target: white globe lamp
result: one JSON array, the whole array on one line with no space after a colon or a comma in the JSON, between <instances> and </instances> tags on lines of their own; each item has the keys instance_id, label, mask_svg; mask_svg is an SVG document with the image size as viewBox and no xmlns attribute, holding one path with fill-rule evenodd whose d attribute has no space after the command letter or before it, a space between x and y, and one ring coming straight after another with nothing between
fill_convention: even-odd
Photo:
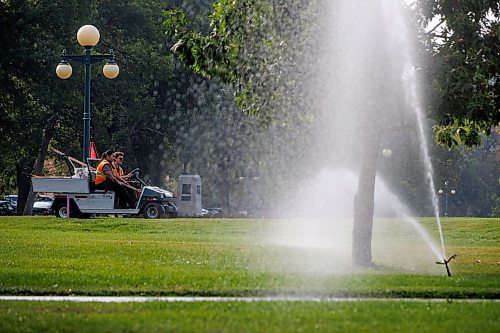
<instances>
[{"instance_id":1,"label":"white globe lamp","mask_svg":"<svg viewBox=\"0 0 500 333\"><path fill-rule=\"evenodd\" d=\"M115 61L109 61L108 63L104 65L103 69L103 73L108 79L112 79L116 78L119 74L119 67Z\"/></svg>"},{"instance_id":2,"label":"white globe lamp","mask_svg":"<svg viewBox=\"0 0 500 333\"><path fill-rule=\"evenodd\" d=\"M59 78L64 79L68 79L72 74L72 66L66 61L61 61L56 68L56 73Z\"/></svg>"},{"instance_id":3,"label":"white globe lamp","mask_svg":"<svg viewBox=\"0 0 500 333\"><path fill-rule=\"evenodd\" d=\"M77 39L80 45L86 47L92 47L96 45L99 41L100 37L100 34L97 28L91 25L84 25L78 30L77 35Z\"/></svg>"},{"instance_id":4,"label":"white globe lamp","mask_svg":"<svg viewBox=\"0 0 500 333\"><path fill-rule=\"evenodd\" d=\"M390 149L384 149L382 152L383 156L386 158L390 158L392 155L392 150Z\"/></svg>"}]
</instances>

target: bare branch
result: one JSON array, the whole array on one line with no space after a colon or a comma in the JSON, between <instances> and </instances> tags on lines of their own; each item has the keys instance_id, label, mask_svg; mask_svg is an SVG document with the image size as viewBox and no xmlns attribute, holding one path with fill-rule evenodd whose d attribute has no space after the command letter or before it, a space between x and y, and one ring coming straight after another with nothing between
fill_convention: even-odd
<instances>
[{"instance_id":1,"label":"bare branch","mask_svg":"<svg viewBox=\"0 0 500 333\"><path fill-rule=\"evenodd\" d=\"M431 34L446 21L444 17L442 20L441 18L441 21L429 31L428 30L427 34Z\"/></svg>"}]
</instances>

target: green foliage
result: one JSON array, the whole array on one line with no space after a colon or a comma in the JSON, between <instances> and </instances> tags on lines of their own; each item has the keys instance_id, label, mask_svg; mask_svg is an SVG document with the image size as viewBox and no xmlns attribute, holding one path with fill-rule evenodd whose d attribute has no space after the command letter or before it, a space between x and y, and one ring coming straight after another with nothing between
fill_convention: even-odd
<instances>
[{"instance_id":1,"label":"green foliage","mask_svg":"<svg viewBox=\"0 0 500 333\"><path fill-rule=\"evenodd\" d=\"M58 40L67 38L60 29L61 25L70 24L77 14L75 1L1 1L0 6L0 27L3 32L0 38L1 47L0 55L0 142L4 143L0 147L0 170L1 178L7 180L0 188L1 194L10 194L24 184L24 194L29 186L29 182L23 182L22 174L32 174L35 160L39 152L43 135L56 127L70 128L75 123L71 113L74 109L60 100L66 97L68 103L74 102L74 95L68 94L59 86L54 74L54 64L51 60L56 58L62 49ZM16 179L14 184L9 180ZM53 15L59 16L56 20Z\"/></svg>"},{"instance_id":2,"label":"green foliage","mask_svg":"<svg viewBox=\"0 0 500 333\"><path fill-rule=\"evenodd\" d=\"M446 125L435 125L434 128L436 141L448 147L456 147L461 145L471 147L479 146L481 143L481 135L482 129L477 123L466 119L462 121L458 119L454 119L452 124Z\"/></svg>"},{"instance_id":3,"label":"green foliage","mask_svg":"<svg viewBox=\"0 0 500 333\"><path fill-rule=\"evenodd\" d=\"M485 216L498 217L498 209L495 213L495 197L500 195L500 191L498 174L498 163L499 135L498 131L483 139L483 144L479 149L469 152L464 152L460 161L458 161L460 167L459 178L457 185L459 192L457 209L459 215L472 216Z\"/></svg>"},{"instance_id":4,"label":"green foliage","mask_svg":"<svg viewBox=\"0 0 500 333\"><path fill-rule=\"evenodd\" d=\"M227 1L213 2L208 28L195 23L197 19L182 2L169 8L165 13L164 26L168 37L173 38L172 49L182 63L204 78L203 85L208 85L210 90L223 92L206 99L213 100L223 98L224 102L209 103L211 107L196 111L199 115L198 120L207 119L209 123L196 126L196 133L201 132L201 137L208 139L212 133L212 139L200 147L200 143L189 146L181 154L195 156L189 163L205 167L199 169L208 185L206 189L210 194L206 202L243 210L249 208L265 210L264 206L272 207L271 198L292 184L284 184L284 179L297 179L296 162L298 141L302 139L309 123L304 106L308 101L304 97L307 90L302 84L304 76L308 74L306 66L296 66L303 51L312 49L311 31L302 28L315 24L305 22L313 16L314 2L306 4L302 1L275 1L259 0ZM200 159L193 148L202 148L205 156ZM255 200L244 195L249 192L260 192ZM268 181L273 183L272 194L263 185ZM196 79L195 89L198 89L200 80ZM260 179L249 183L249 179Z\"/></svg>"},{"instance_id":5,"label":"green foliage","mask_svg":"<svg viewBox=\"0 0 500 333\"><path fill-rule=\"evenodd\" d=\"M495 193L491 194L492 207L491 212L491 217L499 217L500 215L500 195L499 195ZM496 184L498 187L500 184L500 179L499 179Z\"/></svg>"},{"instance_id":6,"label":"green foliage","mask_svg":"<svg viewBox=\"0 0 500 333\"><path fill-rule=\"evenodd\" d=\"M264 1L256 0L237 1L223 0L214 3L214 12L210 15L212 31L209 36L202 36L196 31L188 31L188 18L182 10L166 10L164 24L168 34L180 40L172 48L187 65L193 68L196 72L209 77L218 77L225 83L237 84L242 67L240 53L243 46L245 36L257 33L262 29L263 16L267 12L261 8Z\"/></svg>"},{"instance_id":7,"label":"green foliage","mask_svg":"<svg viewBox=\"0 0 500 333\"><path fill-rule=\"evenodd\" d=\"M430 69L438 99L433 107L437 110L436 140L449 147L460 145L472 147L480 144L481 133L490 133L491 128L497 126L500 120L500 105L499 48L500 34L498 2L489 0L474 2L467 1L429 0L417 2L422 22L426 25L436 17L441 18L442 31L436 36L436 30L422 39L434 56L434 66ZM234 87L238 106L249 112L268 115L270 101L283 98L280 87L291 87L279 79L269 84L279 71L270 70L286 63L287 43L295 43L299 35L304 39L311 38L303 31L294 31L297 27L286 27L289 34L296 38L290 42L281 31L282 15L294 16L301 11L310 15L314 4L309 9L300 1L294 1L284 4L280 1L250 0L233 1L221 0L215 2L211 19L212 33L204 35L193 29L183 11L176 9L167 11L164 23L168 34L175 37L177 42L172 49L186 65L205 77L216 77ZM259 89L265 81L269 85L264 89ZM260 78L255 77L255 72L259 72Z\"/></svg>"},{"instance_id":8,"label":"green foliage","mask_svg":"<svg viewBox=\"0 0 500 333\"><path fill-rule=\"evenodd\" d=\"M182 10L176 9L166 11L164 24L167 34L179 39L172 49L186 65L190 67L197 73L209 78L216 77L226 84L233 84L236 88L240 80L239 71L241 67L239 54L242 46L244 34L242 30L246 27L243 21L247 21L258 16L258 12L254 14L253 4L259 2L254 0L246 1L232 1L222 0L214 3L214 11L211 15L211 23L212 31L209 36L204 36L197 32L188 30L188 20L186 15ZM240 98L240 107L244 100Z\"/></svg>"},{"instance_id":9,"label":"green foliage","mask_svg":"<svg viewBox=\"0 0 500 333\"><path fill-rule=\"evenodd\" d=\"M242 211L248 206L274 206L263 183L273 183L272 194L279 194L291 187L279 181L288 178L295 180L309 177L294 169L297 154L306 155L293 149L296 142L310 137L304 96L308 90L301 83L309 68L297 65L298 55L320 48L321 42L314 38L318 28L314 20L320 1L285 0L191 1L109 1L0 1L1 44L0 57L0 194L11 194L17 190L17 177L20 172L30 173L46 126L54 126L54 136L50 145L77 158L81 156L83 66L73 63L73 76L68 80L61 81L53 74L63 48L74 54L82 52L74 37L81 24L93 23L101 30L101 40L95 51L103 54L114 48L121 71L117 79L109 81L100 74L102 64L93 66L92 85L92 136L100 153L110 147L125 151L127 168L140 167L143 176L155 185L161 185L168 174L172 179L182 172L199 172L204 180L204 204L216 206L226 205ZM498 66L493 40L485 34L473 36L475 42L464 52L452 53L459 45L458 36L448 39L450 45L436 48L435 64L443 64L444 70L434 76L436 88L451 102L442 104L443 123L435 130L439 140L450 146L459 144L474 145L480 141L477 134L487 126L471 118L448 118L454 109L475 114L475 108L495 111L498 85L480 86ZM427 1L429 9L424 16L428 19L442 12L463 21L464 6L470 6L484 22L484 8L494 6L492 1L467 2ZM177 42L177 55L195 69L195 73L175 59L168 49ZM466 82L476 82L480 93L469 101L466 94L476 91ZM473 205L481 216L488 210L478 203ZM418 194L414 183L406 177L408 189ZM242 112L259 114L258 119L248 117ZM481 184L488 184L488 178L481 174ZM483 203L495 202L485 199L474 192ZM253 192L254 200L245 196L245 192ZM445 85L448 71L452 85ZM478 172L467 176L470 180L483 169L477 168ZM483 41L486 45L478 55L479 46ZM462 64L470 59L470 65Z\"/></svg>"},{"instance_id":10,"label":"green foliage","mask_svg":"<svg viewBox=\"0 0 500 333\"><path fill-rule=\"evenodd\" d=\"M498 1L487 0L479 1L467 1L429 0L419 2L424 24L428 24L431 19L437 17L441 20L440 27L432 31L428 37L427 46L434 58L434 64L429 75L433 78L437 100L436 108L438 124L435 128L437 142L452 148L461 144L470 147L480 145L480 133L490 134L491 129L499 125L500 119L500 48L500 7Z\"/></svg>"},{"instance_id":11,"label":"green foliage","mask_svg":"<svg viewBox=\"0 0 500 333\"><path fill-rule=\"evenodd\" d=\"M296 83L293 76L284 76L281 69L294 65L297 54L301 51L309 36L307 31L302 31L300 25L294 26L284 23L285 19L295 15L298 20L302 20L300 12L304 15L311 14L314 2L308 5L299 0L288 2L260 0L219 0L214 3L210 21L211 32L205 35L193 29L185 13L177 8L166 11L164 24L167 34L178 40L172 49L184 63L196 72L208 78L216 78L231 86L235 92L235 100L238 106L248 113L258 114L263 117L274 118L270 113L297 103L298 99L287 100L295 95ZM296 70L297 76L301 74L300 68Z\"/></svg>"},{"instance_id":12,"label":"green foliage","mask_svg":"<svg viewBox=\"0 0 500 333\"><path fill-rule=\"evenodd\" d=\"M0 38L2 45L0 65L0 124L0 141L4 143L0 148L0 173L3 180L15 179L19 170L30 173L39 149L44 128L51 125L55 130L51 145L76 158L80 158L83 127L81 119L83 106L82 100L83 66L74 63L72 78L62 81L55 76L54 70L60 58L60 52L65 48L72 54L78 54L82 51L74 39L80 25L90 23L96 25L101 33L101 39L95 51L103 54L114 48L121 71L120 76L111 82L98 73L103 64L93 66L91 99L92 103L92 136L100 153L109 148L124 150L127 154L128 166L141 166L144 175L161 172L148 169L150 157L158 154L158 142L163 142L165 135L162 131L152 131L160 121L164 110L157 107L152 91L156 75L167 77L172 65L171 57L165 57L163 30L158 22L158 14L163 7L163 1L114 1L84 2L76 1L40 1L36 2L2 1L0 5L0 23L4 32ZM1 193L11 193L17 186L2 181ZM145 141L152 144L144 145Z\"/></svg>"}]
</instances>

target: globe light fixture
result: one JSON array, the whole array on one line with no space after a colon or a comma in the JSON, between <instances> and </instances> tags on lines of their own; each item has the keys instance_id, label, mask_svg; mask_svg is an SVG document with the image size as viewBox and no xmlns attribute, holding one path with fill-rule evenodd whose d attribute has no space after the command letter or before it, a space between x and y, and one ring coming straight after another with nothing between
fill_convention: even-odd
<instances>
[{"instance_id":1,"label":"globe light fixture","mask_svg":"<svg viewBox=\"0 0 500 333\"><path fill-rule=\"evenodd\" d=\"M100 37L100 34L97 28L91 25L84 25L78 30L77 35L77 39L80 45L86 47L92 47L96 45L99 41Z\"/></svg>"},{"instance_id":2,"label":"globe light fixture","mask_svg":"<svg viewBox=\"0 0 500 333\"><path fill-rule=\"evenodd\" d=\"M383 156L386 158L390 158L392 155L392 150L390 149L384 149L382 152Z\"/></svg>"},{"instance_id":3,"label":"globe light fixture","mask_svg":"<svg viewBox=\"0 0 500 333\"><path fill-rule=\"evenodd\" d=\"M72 68L70 64L66 61L64 60L60 62L56 68L56 73L59 78L64 79L68 79L72 74Z\"/></svg>"},{"instance_id":4,"label":"globe light fixture","mask_svg":"<svg viewBox=\"0 0 500 333\"><path fill-rule=\"evenodd\" d=\"M113 79L117 77L119 73L119 68L116 62L117 61L112 60L103 66L103 75L109 79Z\"/></svg>"},{"instance_id":5,"label":"globe light fixture","mask_svg":"<svg viewBox=\"0 0 500 333\"><path fill-rule=\"evenodd\" d=\"M72 68L68 61L73 61L85 65L85 84L84 107L83 119L84 123L83 130L83 161L87 163L87 159L90 155L91 110L90 95L91 83L91 65L102 61L107 60L107 64L103 68L103 73L107 78L112 79L117 77L119 73L119 68L115 60L115 55L112 49L108 54L92 54L92 48L99 42L100 34L97 28L91 25L84 25L77 31L77 39L79 44L84 47L83 55L68 55L64 49L61 56L61 61L56 68L56 73L59 78L64 79L68 79L72 73Z\"/></svg>"}]
</instances>

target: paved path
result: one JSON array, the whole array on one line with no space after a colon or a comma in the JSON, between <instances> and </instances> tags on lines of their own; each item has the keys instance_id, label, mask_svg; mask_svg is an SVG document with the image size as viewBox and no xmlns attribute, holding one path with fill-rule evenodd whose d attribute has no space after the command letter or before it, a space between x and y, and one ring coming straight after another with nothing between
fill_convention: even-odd
<instances>
[{"instance_id":1,"label":"paved path","mask_svg":"<svg viewBox=\"0 0 500 333\"><path fill-rule=\"evenodd\" d=\"M357 302L361 301L386 302L412 302L435 303L458 302L476 303L481 302L500 302L500 299L457 299L435 298L355 298L315 297L309 296L295 297L281 296L259 297L197 297L181 296L177 297L173 296L160 297L134 296L0 296L0 301L23 301L68 302L85 302L108 303L134 303L157 302L182 302L186 303L207 302L244 302L248 303L261 302Z\"/></svg>"}]
</instances>

